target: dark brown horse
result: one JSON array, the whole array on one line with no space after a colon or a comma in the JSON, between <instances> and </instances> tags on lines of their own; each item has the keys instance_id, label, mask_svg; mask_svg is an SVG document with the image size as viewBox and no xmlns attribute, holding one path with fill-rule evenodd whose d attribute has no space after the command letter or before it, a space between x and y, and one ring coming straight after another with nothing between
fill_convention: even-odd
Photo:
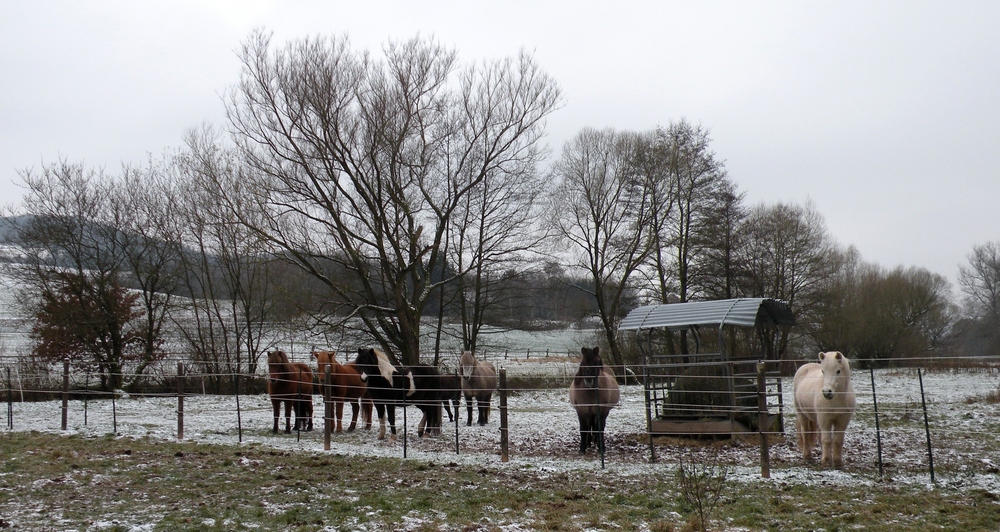
<instances>
[{"instance_id":1,"label":"dark brown horse","mask_svg":"<svg viewBox=\"0 0 1000 532\"><path fill-rule=\"evenodd\" d=\"M390 440L396 441L395 412L396 406L404 407L407 392L413 380L406 377L391 361L388 355L376 349L368 348L360 348L354 363L362 373L362 378L368 387L368 393L374 403L374 407L380 422L378 436L380 440L386 437L386 419L391 433Z\"/></svg>"},{"instance_id":2,"label":"dark brown horse","mask_svg":"<svg viewBox=\"0 0 1000 532\"><path fill-rule=\"evenodd\" d=\"M461 402L462 390L461 377L456 374L443 374L440 379L442 390L442 404L449 417L449 422L454 422L459 414L459 407ZM452 404L454 407L454 415L453 417L451 408Z\"/></svg>"},{"instance_id":3,"label":"dark brown horse","mask_svg":"<svg viewBox=\"0 0 1000 532\"><path fill-rule=\"evenodd\" d=\"M311 356L317 360L319 382L324 383L326 367L331 366L331 396L335 403L335 432L340 434L343 430L342 422L345 401L350 402L352 409L352 419L347 431L350 432L355 430L360 409L365 430L370 430L372 423L372 401L367 392L367 385L361 379L361 373L352 362L342 365L336 360L334 351L312 351Z\"/></svg>"},{"instance_id":4,"label":"dark brown horse","mask_svg":"<svg viewBox=\"0 0 1000 532\"><path fill-rule=\"evenodd\" d=\"M585 454L591 443L597 443L602 456L604 451L604 432L606 419L611 409L617 406L620 397L618 384L610 368L604 365L599 353L599 348L582 348L582 357L579 369L570 386L570 401L578 414L581 435L580 454Z\"/></svg>"},{"instance_id":5,"label":"dark brown horse","mask_svg":"<svg viewBox=\"0 0 1000 532\"><path fill-rule=\"evenodd\" d=\"M274 422L272 432L278 433L281 402L285 403L286 434L291 432L290 416L294 406L295 412L295 430L312 431L312 390L313 374L308 365L301 363L291 363L284 351L272 351L267 353L269 374L267 385L268 393L272 402Z\"/></svg>"}]
</instances>

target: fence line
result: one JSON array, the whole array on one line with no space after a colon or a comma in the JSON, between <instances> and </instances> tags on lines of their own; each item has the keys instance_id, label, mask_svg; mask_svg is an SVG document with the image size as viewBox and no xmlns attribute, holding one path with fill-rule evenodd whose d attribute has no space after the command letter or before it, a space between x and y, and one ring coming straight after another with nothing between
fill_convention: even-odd
<instances>
[{"instance_id":1,"label":"fence line","mask_svg":"<svg viewBox=\"0 0 1000 532\"><path fill-rule=\"evenodd\" d=\"M994 431L938 426L937 422L949 405L968 404L969 397L929 400L924 389L924 374L922 368L915 368L916 383L912 370L881 370L880 375L885 379L906 379L919 387L920 407L916 402L917 389L898 389L891 391L881 391L875 396L876 384L874 369L870 371L872 411L867 409L867 402L862 394L868 391L859 390L859 408L856 418L873 414L875 418L874 434L878 447L879 477L883 477L882 438L896 439L912 434L915 429L903 427L881 427L882 418L896 418L909 420L923 412L923 427L927 444L927 461L932 483L935 479L931 431L939 438L950 438L975 436L992 437ZM521 406L516 402L508 404L509 396L532 393L530 388L507 388L507 368L501 368L502 382L500 391L490 406L498 404L501 422L500 435L500 453L503 461L509 460L509 438L512 433L508 423L508 415L515 421L520 416L543 411L564 417L570 409L565 401L552 402L539 406ZM83 398L86 426L87 400L111 398L113 432L118 433L117 406L118 393L92 390L70 390L70 368L68 362L64 367L62 388L49 390L54 395L61 394L61 430L67 430L70 397ZM189 373L179 362L176 377L177 390L173 393L132 394L133 398L163 399L177 396L177 438L184 439L184 399L201 396L211 397L215 394L199 394L185 388L185 383L203 374ZM242 427L242 414L268 412L267 406L242 408L238 392L235 396L235 409L217 408L217 413L236 414L239 442L243 442ZM780 436L780 432L757 430L761 440L761 476L770 476L769 436ZM14 431L15 395L10 368L6 369L7 376L8 430ZM767 406L774 406L775 390L758 385L757 392L758 401L756 412L762 416ZM413 403L396 404L403 407L403 455L408 451L408 424L407 407ZM328 427L332 416L330 409L333 402L323 396L323 420ZM456 403L455 453L461 452L458 407ZM742 407L717 407L723 413L746 412ZM677 406L693 410L704 409L704 405L682 404ZM29 419L18 423L19 427L33 427L36 420ZM228 377L253 378L251 374L215 374ZM651 456L654 456L652 434L649 434ZM647 432L643 427L636 427L635 433L642 434ZM324 438L324 450L330 450L330 442ZM721 376L709 376L708 381L725 378ZM871 429L858 429L855 422L855 432L866 431ZM706 388L699 391L710 392L714 390ZM995 389L996 383L989 383L990 387ZM759 427L764 427L766 423L759 423Z\"/></svg>"}]
</instances>

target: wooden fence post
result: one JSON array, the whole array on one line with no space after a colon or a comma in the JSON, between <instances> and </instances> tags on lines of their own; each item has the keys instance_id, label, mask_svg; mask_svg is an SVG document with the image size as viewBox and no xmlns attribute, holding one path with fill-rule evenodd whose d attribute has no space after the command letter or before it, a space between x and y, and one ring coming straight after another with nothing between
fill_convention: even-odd
<instances>
[{"instance_id":1,"label":"wooden fence post","mask_svg":"<svg viewBox=\"0 0 1000 532\"><path fill-rule=\"evenodd\" d=\"M332 369L331 364L326 364L323 379L324 420L324 450L329 451L331 448L331 436L333 420L333 405L331 401Z\"/></svg>"},{"instance_id":2,"label":"wooden fence post","mask_svg":"<svg viewBox=\"0 0 1000 532\"><path fill-rule=\"evenodd\" d=\"M766 392L766 367L764 362L758 362L756 366L757 372L758 412L758 429L760 436L761 478L770 478L769 447L767 431L769 430L768 424L769 418L767 407Z\"/></svg>"},{"instance_id":3,"label":"wooden fence post","mask_svg":"<svg viewBox=\"0 0 1000 532\"><path fill-rule=\"evenodd\" d=\"M12 384L10 368L6 368L8 389L7 398L7 422L9 430L13 430L12 411Z\"/></svg>"},{"instance_id":4,"label":"wooden fence post","mask_svg":"<svg viewBox=\"0 0 1000 532\"><path fill-rule=\"evenodd\" d=\"M237 372L234 373L234 388L236 399L238 434L238 439L239 443L242 443L242 421L240 397L240 388L239 384L240 380L239 368L237 368ZM204 377L202 381L204 388Z\"/></svg>"},{"instance_id":5,"label":"wooden fence post","mask_svg":"<svg viewBox=\"0 0 1000 532\"><path fill-rule=\"evenodd\" d=\"M88 423L88 411L90 390L89 389L89 370L85 375L84 400L84 426L86 427Z\"/></svg>"},{"instance_id":6,"label":"wooden fence post","mask_svg":"<svg viewBox=\"0 0 1000 532\"><path fill-rule=\"evenodd\" d=\"M177 398L178 402L177 415L177 439L182 440L184 436L183 418L184 412L184 405L183 401L184 397L184 371L183 362L178 362L177 367Z\"/></svg>"},{"instance_id":7,"label":"wooden fence post","mask_svg":"<svg viewBox=\"0 0 1000 532\"><path fill-rule=\"evenodd\" d=\"M507 393L506 369L502 367L499 371L499 386L500 398L499 402L500 416L501 448L501 462L509 462L508 418Z\"/></svg>"},{"instance_id":8,"label":"wooden fence post","mask_svg":"<svg viewBox=\"0 0 1000 532\"><path fill-rule=\"evenodd\" d=\"M68 426L68 404L69 382L69 360L64 361L63 376L62 403L61 429L65 431Z\"/></svg>"}]
</instances>

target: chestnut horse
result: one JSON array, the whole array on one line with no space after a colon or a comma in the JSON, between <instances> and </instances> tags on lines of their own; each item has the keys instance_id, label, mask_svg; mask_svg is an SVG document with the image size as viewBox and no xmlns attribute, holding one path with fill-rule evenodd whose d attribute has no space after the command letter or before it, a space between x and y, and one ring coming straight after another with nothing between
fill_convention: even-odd
<instances>
[{"instance_id":1,"label":"chestnut horse","mask_svg":"<svg viewBox=\"0 0 1000 532\"><path fill-rule=\"evenodd\" d=\"M602 455L604 451L604 432L606 419L611 409L618 405L620 395L618 384L611 370L603 364L598 347L591 348L582 348L582 359L577 373L570 386L570 401L578 415L580 426L580 454L585 454L590 444L596 442Z\"/></svg>"},{"instance_id":2,"label":"chestnut horse","mask_svg":"<svg viewBox=\"0 0 1000 532\"><path fill-rule=\"evenodd\" d=\"M317 361L319 382L324 383L326 367L330 365L331 377L331 397L335 403L335 433L343 432L342 420L345 401L350 402L352 409L352 419L347 431L352 432L356 428L359 412L361 410L365 430L370 429L372 424L372 402L367 392L367 386L361 379L361 373L353 363L342 365L337 362L334 351L312 351L311 356Z\"/></svg>"},{"instance_id":3,"label":"chestnut horse","mask_svg":"<svg viewBox=\"0 0 1000 532\"><path fill-rule=\"evenodd\" d=\"M308 365L301 363L291 363L284 351L272 351L267 353L268 367L269 374L267 384L268 393L272 402L274 422L272 432L278 433L281 402L285 403L286 434L291 433L290 416L294 404L295 409L295 430L312 431L312 390L313 374Z\"/></svg>"}]
</instances>

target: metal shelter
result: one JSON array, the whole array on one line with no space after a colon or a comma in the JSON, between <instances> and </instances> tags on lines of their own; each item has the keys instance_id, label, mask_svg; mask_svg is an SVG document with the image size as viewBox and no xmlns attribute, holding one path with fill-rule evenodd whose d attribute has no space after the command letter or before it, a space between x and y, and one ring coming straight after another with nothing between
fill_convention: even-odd
<instances>
[{"instance_id":1,"label":"metal shelter","mask_svg":"<svg viewBox=\"0 0 1000 532\"><path fill-rule=\"evenodd\" d=\"M782 300L763 298L742 298L721 300L642 306L632 310L621 323L619 330L634 330L643 355L643 378L647 411L647 427L650 434L692 435L717 435L750 432L759 422L758 391L758 364L762 363L767 409L767 425L781 427L782 408L780 370L776 361L779 328L793 326L795 321L790 305ZM718 339L713 352L702 353L702 331L717 329ZM682 338L681 345L693 343L694 349L677 347L675 333ZM742 331L741 340L737 340L737 329Z\"/></svg>"}]
</instances>

